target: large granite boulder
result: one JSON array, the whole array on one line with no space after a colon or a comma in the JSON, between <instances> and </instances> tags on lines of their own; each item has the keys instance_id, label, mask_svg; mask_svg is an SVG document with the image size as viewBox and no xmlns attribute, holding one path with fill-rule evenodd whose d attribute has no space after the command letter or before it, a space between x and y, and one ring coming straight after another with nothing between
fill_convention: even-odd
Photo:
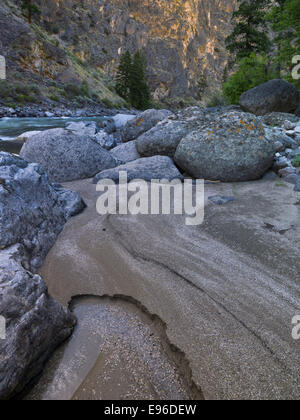
<instances>
[{"instance_id":1,"label":"large granite boulder","mask_svg":"<svg viewBox=\"0 0 300 420\"><path fill-rule=\"evenodd\" d=\"M3 152L0 155L0 249L6 248L17 243L23 244L30 258L32 270L38 268L69 217L81 211L85 206L78 194L50 184L47 176L38 164L29 164L24 160Z\"/></svg>"},{"instance_id":2,"label":"large granite boulder","mask_svg":"<svg viewBox=\"0 0 300 420\"><path fill-rule=\"evenodd\" d=\"M113 134L108 134L105 130L101 130L96 134L94 138L97 143L103 148L107 150L110 150L116 146L116 140Z\"/></svg>"},{"instance_id":3,"label":"large granite boulder","mask_svg":"<svg viewBox=\"0 0 300 420\"><path fill-rule=\"evenodd\" d=\"M70 312L49 296L46 285L40 276L32 274L23 267L27 265L26 253L22 245L16 245L7 249L0 251L0 314L6 325L5 336L0 337L0 400L8 399L18 394L34 379L42 372L45 363L55 349L59 345L71 335L76 321Z\"/></svg>"},{"instance_id":4,"label":"large granite boulder","mask_svg":"<svg viewBox=\"0 0 300 420\"><path fill-rule=\"evenodd\" d=\"M244 111L253 113L258 116L264 115L268 113L275 112L294 113L298 106L300 101L300 94L296 87L281 79L275 79L263 84L248 91L241 95L240 101L240 105Z\"/></svg>"},{"instance_id":5,"label":"large granite boulder","mask_svg":"<svg viewBox=\"0 0 300 420\"><path fill-rule=\"evenodd\" d=\"M19 155L27 161L39 163L44 169L53 182L63 182L93 177L99 171L115 167L117 163L107 150L103 149L91 136L83 134L78 135L73 131L59 128L57 129L48 130L30 138L24 145Z\"/></svg>"},{"instance_id":6,"label":"large granite boulder","mask_svg":"<svg viewBox=\"0 0 300 420\"><path fill-rule=\"evenodd\" d=\"M156 155L164 155L173 158L180 141L192 131L200 127L205 120L210 117L209 113L205 113L204 110L198 107L191 107L181 111L160 122L154 127L137 138L137 149L140 154L145 157L148 157Z\"/></svg>"},{"instance_id":7,"label":"large granite boulder","mask_svg":"<svg viewBox=\"0 0 300 420\"><path fill-rule=\"evenodd\" d=\"M203 127L193 132L182 140L177 149L175 156L175 161L178 166L192 176L199 179L218 180L226 182L247 181L258 179L263 176L268 169L272 166L276 149L273 138L268 136L259 120L255 117L248 114L236 112L231 112L218 116L216 115L215 119L207 120Z\"/></svg>"},{"instance_id":8,"label":"large granite boulder","mask_svg":"<svg viewBox=\"0 0 300 420\"><path fill-rule=\"evenodd\" d=\"M149 130L161 121L170 116L173 112L166 110L161 110L149 109L141 114L135 118L128 121L125 126L123 130L122 138L123 142L134 140L139 136Z\"/></svg>"},{"instance_id":9,"label":"large granite boulder","mask_svg":"<svg viewBox=\"0 0 300 420\"><path fill-rule=\"evenodd\" d=\"M125 163L131 162L141 158L140 154L138 153L137 148L136 141L134 140L120 145L112 149L111 152L112 155L115 159L124 164Z\"/></svg>"},{"instance_id":10,"label":"large granite boulder","mask_svg":"<svg viewBox=\"0 0 300 420\"><path fill-rule=\"evenodd\" d=\"M119 176L120 172L126 172L127 176L128 182L138 179L144 180L149 182L154 179L160 180L165 179L169 181L176 179L181 179L183 178L179 171L176 167L173 162L169 157L163 156L156 156L148 158L142 158L137 160L120 166L116 168L110 170L106 170L96 175L94 179L94 183L104 179L110 179L117 183L119 180Z\"/></svg>"}]
</instances>

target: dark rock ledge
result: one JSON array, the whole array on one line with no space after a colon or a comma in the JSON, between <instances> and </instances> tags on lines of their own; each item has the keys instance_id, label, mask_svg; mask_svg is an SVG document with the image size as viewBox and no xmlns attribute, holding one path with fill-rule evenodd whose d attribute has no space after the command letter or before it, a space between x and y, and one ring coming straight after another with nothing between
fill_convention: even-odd
<instances>
[{"instance_id":1,"label":"dark rock ledge","mask_svg":"<svg viewBox=\"0 0 300 420\"><path fill-rule=\"evenodd\" d=\"M41 263L68 219L84 209L85 205L77 193L65 190L58 185L51 184L47 176L39 165L28 163L7 153L0 153L0 316L4 318L6 323L6 338L0 337L0 400L8 399L21 392L26 385L41 372L45 363L55 348L71 335L76 321L70 312L49 296L46 284L40 276L34 274Z\"/></svg>"}]
</instances>

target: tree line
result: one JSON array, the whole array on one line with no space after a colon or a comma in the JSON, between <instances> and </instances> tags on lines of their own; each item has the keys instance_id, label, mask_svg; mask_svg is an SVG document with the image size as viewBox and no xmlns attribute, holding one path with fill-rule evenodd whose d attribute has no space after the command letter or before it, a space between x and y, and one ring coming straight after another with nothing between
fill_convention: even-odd
<instances>
[{"instance_id":1,"label":"tree line","mask_svg":"<svg viewBox=\"0 0 300 420\"><path fill-rule=\"evenodd\" d=\"M241 94L249 89L274 78L283 78L300 88L300 80L293 79L292 74L293 64L292 60L294 56L300 54L300 0L239 0L239 7L233 14L232 20L233 24L233 31L226 40L226 46L231 55L226 73L236 71L230 78L226 78L223 89L224 95L233 103L237 103Z\"/></svg>"}]
</instances>

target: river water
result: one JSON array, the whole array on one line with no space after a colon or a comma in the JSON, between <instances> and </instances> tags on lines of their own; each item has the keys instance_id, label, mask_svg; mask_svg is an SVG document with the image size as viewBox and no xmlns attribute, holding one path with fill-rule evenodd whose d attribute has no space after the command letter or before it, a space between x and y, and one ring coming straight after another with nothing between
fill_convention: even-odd
<instances>
[{"instance_id":1,"label":"river water","mask_svg":"<svg viewBox=\"0 0 300 420\"><path fill-rule=\"evenodd\" d=\"M103 121L109 117L77 117L59 118L54 117L52 118L0 118L0 140L11 140L28 131L42 131L54 128L64 127L71 122L90 121Z\"/></svg>"}]
</instances>

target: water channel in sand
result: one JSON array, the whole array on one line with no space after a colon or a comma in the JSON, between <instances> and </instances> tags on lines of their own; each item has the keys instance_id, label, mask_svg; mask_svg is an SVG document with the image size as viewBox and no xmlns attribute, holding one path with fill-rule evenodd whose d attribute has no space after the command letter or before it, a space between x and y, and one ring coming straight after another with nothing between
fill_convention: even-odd
<instances>
[{"instance_id":1,"label":"water channel in sand","mask_svg":"<svg viewBox=\"0 0 300 420\"><path fill-rule=\"evenodd\" d=\"M165 330L165 326L157 316L152 316L138 303L125 297L76 297L70 305L79 322L71 339L57 351L48 364L44 373L40 380L25 399L30 400L116 400L157 399L178 400L203 399L202 393L196 387L191 378L191 370L182 352L170 345Z\"/></svg>"}]
</instances>

